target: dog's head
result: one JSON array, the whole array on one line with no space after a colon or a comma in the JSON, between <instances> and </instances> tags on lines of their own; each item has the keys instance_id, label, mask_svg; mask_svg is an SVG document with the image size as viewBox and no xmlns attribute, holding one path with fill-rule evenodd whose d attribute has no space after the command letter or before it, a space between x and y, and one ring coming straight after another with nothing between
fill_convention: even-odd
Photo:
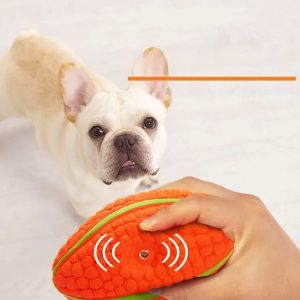
<instances>
[{"instance_id":1,"label":"dog's head","mask_svg":"<svg viewBox=\"0 0 300 300\"><path fill-rule=\"evenodd\" d=\"M80 137L83 156L88 165L98 178L107 184L117 181L123 181L130 178L136 178L151 174L156 174L159 168L159 160L165 148L166 140L166 135L164 123L166 111L171 102L171 93L166 81L135 82L126 90L113 89L104 87L95 80L82 67L72 64L64 64L60 71L60 88L64 102L66 118L73 123ZM132 76L168 76L167 60L161 51L155 47L146 50L133 66Z\"/></svg>"}]
</instances>

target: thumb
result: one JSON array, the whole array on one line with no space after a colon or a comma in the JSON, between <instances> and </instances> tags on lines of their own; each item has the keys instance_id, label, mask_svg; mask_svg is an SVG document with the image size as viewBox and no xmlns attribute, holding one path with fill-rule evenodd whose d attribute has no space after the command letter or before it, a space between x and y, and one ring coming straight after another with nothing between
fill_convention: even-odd
<instances>
[{"instance_id":1,"label":"thumb","mask_svg":"<svg viewBox=\"0 0 300 300\"><path fill-rule=\"evenodd\" d=\"M186 198L163 208L153 215L140 223L141 230L152 231L164 230L179 225L184 225L195 221L204 224L214 227L223 229L232 238L233 233L229 232L232 230L225 230L231 227L230 225L239 223L237 219L243 217L241 212L237 212L238 206L234 200L220 198L220 197L210 195L192 194Z\"/></svg>"}]
</instances>

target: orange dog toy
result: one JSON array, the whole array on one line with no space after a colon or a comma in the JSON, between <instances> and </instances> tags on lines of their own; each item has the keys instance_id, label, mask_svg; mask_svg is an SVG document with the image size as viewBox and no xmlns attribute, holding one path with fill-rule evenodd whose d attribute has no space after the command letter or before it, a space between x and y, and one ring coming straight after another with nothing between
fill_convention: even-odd
<instances>
[{"instance_id":1,"label":"orange dog toy","mask_svg":"<svg viewBox=\"0 0 300 300\"><path fill-rule=\"evenodd\" d=\"M229 259L233 251L233 243L221 230L197 223L193 223L183 226L178 226L165 231L153 232L145 232L140 229L139 223L162 208L180 200L188 195L188 192L172 190L159 190L130 196L111 204L91 218L74 233L60 250L53 264L53 281L55 286L63 295L72 300L88 300L116 299L129 300L142 299L147 300L164 299L157 295L146 292L152 289L167 286L196 277L202 277L211 275L218 271Z\"/></svg>"}]
</instances>

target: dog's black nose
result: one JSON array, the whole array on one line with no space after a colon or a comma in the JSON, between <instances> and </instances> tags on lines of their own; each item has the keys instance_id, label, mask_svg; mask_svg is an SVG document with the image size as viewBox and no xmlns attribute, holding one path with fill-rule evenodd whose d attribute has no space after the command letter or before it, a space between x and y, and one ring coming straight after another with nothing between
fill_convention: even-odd
<instances>
[{"instance_id":1,"label":"dog's black nose","mask_svg":"<svg viewBox=\"0 0 300 300\"><path fill-rule=\"evenodd\" d=\"M124 134L117 136L114 141L114 146L120 150L125 152L127 150L131 150L136 142L136 141L135 137L129 134Z\"/></svg>"}]
</instances>

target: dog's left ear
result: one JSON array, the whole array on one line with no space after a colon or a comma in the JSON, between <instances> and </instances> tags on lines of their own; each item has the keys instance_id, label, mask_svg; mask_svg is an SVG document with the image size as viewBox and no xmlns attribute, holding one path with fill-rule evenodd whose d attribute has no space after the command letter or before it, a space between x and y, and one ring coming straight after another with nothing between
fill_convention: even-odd
<instances>
[{"instance_id":1,"label":"dog's left ear","mask_svg":"<svg viewBox=\"0 0 300 300\"><path fill-rule=\"evenodd\" d=\"M59 73L59 86L60 90L64 103L65 113L69 121L75 122L77 115L81 111L83 107L87 105L95 93L95 85L90 77L85 70L81 67L73 63L66 63L61 66Z\"/></svg>"},{"instance_id":2,"label":"dog's left ear","mask_svg":"<svg viewBox=\"0 0 300 300\"><path fill-rule=\"evenodd\" d=\"M132 76L138 76L147 77L152 76L159 77L163 77L168 76L168 65L167 60L165 56L161 50L153 47L145 50L143 54L136 62L133 67ZM148 93L156 97L162 101L166 107L169 107L171 103L171 92L167 81L133 81L132 84L143 89Z\"/></svg>"}]
</instances>

